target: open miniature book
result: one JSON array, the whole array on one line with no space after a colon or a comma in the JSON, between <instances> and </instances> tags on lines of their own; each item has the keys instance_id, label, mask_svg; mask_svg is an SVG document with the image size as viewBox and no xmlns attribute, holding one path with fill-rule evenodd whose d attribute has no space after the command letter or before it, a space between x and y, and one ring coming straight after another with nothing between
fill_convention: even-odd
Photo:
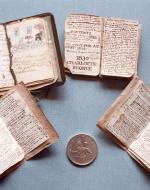
<instances>
[{"instance_id":1,"label":"open miniature book","mask_svg":"<svg viewBox=\"0 0 150 190\"><path fill-rule=\"evenodd\" d=\"M8 90L13 86L23 81L25 83L29 90L35 90L55 83L64 81L64 75L57 34L55 25L54 18L50 13L42 14L1 24L0 25L0 95L4 94L4 92Z\"/></svg>"},{"instance_id":2,"label":"open miniature book","mask_svg":"<svg viewBox=\"0 0 150 190\"><path fill-rule=\"evenodd\" d=\"M25 160L30 159L41 151L57 140L58 136L56 132L43 113L36 103L32 96L26 88L22 83L20 83L9 91L9 92L0 99L0 177L2 177L8 173L19 165Z\"/></svg>"},{"instance_id":3,"label":"open miniature book","mask_svg":"<svg viewBox=\"0 0 150 190\"><path fill-rule=\"evenodd\" d=\"M135 76L137 73L137 67L139 50L140 38L140 25L138 21L127 20L115 18L104 18L97 16L81 14L71 14L67 19L65 25L65 66L66 72L70 72L72 74L86 75L104 77L122 77L129 78Z\"/></svg>"},{"instance_id":4,"label":"open miniature book","mask_svg":"<svg viewBox=\"0 0 150 190\"><path fill-rule=\"evenodd\" d=\"M149 171L150 171L150 89L137 77L132 79L132 80L129 84L113 104L106 112L99 121L97 125L107 134L115 140L122 148L126 149L129 154Z\"/></svg>"}]
</instances>

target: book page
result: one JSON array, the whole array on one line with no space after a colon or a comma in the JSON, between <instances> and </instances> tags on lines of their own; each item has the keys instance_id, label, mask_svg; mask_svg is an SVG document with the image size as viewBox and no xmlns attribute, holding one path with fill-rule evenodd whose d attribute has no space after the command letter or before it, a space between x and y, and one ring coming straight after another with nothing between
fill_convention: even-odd
<instances>
[{"instance_id":1,"label":"book page","mask_svg":"<svg viewBox=\"0 0 150 190\"><path fill-rule=\"evenodd\" d=\"M53 25L55 21L54 22L52 18L50 15L48 16L43 17L44 21L46 25L45 29L47 37L49 51L49 55L53 69L55 80L56 82L56 78L58 80L61 74L60 73L59 57L57 53L59 51L59 47L56 46L59 45L55 42L56 38L55 30L53 26ZM61 52L60 55L61 57Z\"/></svg>"},{"instance_id":2,"label":"book page","mask_svg":"<svg viewBox=\"0 0 150 190\"><path fill-rule=\"evenodd\" d=\"M89 15L71 14L67 19L65 25L65 68L70 72L73 74L91 75L95 76L99 75L100 69L101 49L101 45L102 23L102 18L95 16Z\"/></svg>"},{"instance_id":3,"label":"book page","mask_svg":"<svg viewBox=\"0 0 150 190\"><path fill-rule=\"evenodd\" d=\"M35 82L43 83L44 80L56 80L55 72L54 69L52 61L53 57L51 57L51 51L52 47L51 45L52 41L48 32L48 26L46 21L42 18L30 18L19 21L13 22L12 22L6 26L8 36L10 40L11 45L12 61L12 68L15 74L18 83L22 81L26 84L29 84Z\"/></svg>"},{"instance_id":4,"label":"book page","mask_svg":"<svg viewBox=\"0 0 150 190\"><path fill-rule=\"evenodd\" d=\"M143 163L145 163L146 167L150 169L150 124L149 122L146 128L145 128L138 138L138 139L133 142L130 146L128 150L129 154L131 152L133 154Z\"/></svg>"},{"instance_id":5,"label":"book page","mask_svg":"<svg viewBox=\"0 0 150 190\"><path fill-rule=\"evenodd\" d=\"M123 105L121 105L115 109L111 115L107 120L105 126L106 128L124 144L128 147L129 147L132 142L137 139L139 135L145 128L149 122L150 120L150 92L148 88L142 83L140 83L140 85L135 89L133 89L133 92L129 95L131 96L125 97L126 101L121 104Z\"/></svg>"},{"instance_id":6,"label":"book page","mask_svg":"<svg viewBox=\"0 0 150 190\"><path fill-rule=\"evenodd\" d=\"M124 77L131 77L135 74L137 73L137 67L140 38L140 26L138 22L112 18L105 18L104 21L103 43L102 51L101 70L101 75L111 76Z\"/></svg>"},{"instance_id":7,"label":"book page","mask_svg":"<svg viewBox=\"0 0 150 190\"><path fill-rule=\"evenodd\" d=\"M27 154L36 148L49 139L49 137L46 131L41 124L36 116L35 116L26 102L14 88L13 90L9 91L9 93L0 99L0 117L2 117L5 121L7 125L7 129L8 128L15 139L24 151L25 155Z\"/></svg>"},{"instance_id":8,"label":"book page","mask_svg":"<svg viewBox=\"0 0 150 190\"><path fill-rule=\"evenodd\" d=\"M3 25L0 25L0 88L5 88L5 87L7 88L13 86L14 86L14 80L10 71L10 60L8 47L7 42L6 34L5 29Z\"/></svg>"},{"instance_id":9,"label":"book page","mask_svg":"<svg viewBox=\"0 0 150 190\"><path fill-rule=\"evenodd\" d=\"M23 160L24 156L24 152L23 151L11 134L9 130L7 128L6 124L4 120L0 118L0 175L1 175L7 170L11 167L15 165L22 160Z\"/></svg>"}]
</instances>

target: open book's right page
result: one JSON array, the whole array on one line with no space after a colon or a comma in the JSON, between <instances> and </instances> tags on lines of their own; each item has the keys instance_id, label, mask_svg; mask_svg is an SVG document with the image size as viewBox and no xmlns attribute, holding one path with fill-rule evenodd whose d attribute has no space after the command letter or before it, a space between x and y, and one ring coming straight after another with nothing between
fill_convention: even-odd
<instances>
[{"instance_id":1,"label":"open book's right page","mask_svg":"<svg viewBox=\"0 0 150 190\"><path fill-rule=\"evenodd\" d=\"M111 18L104 18L104 25L102 50L101 69L100 74L101 76L124 77L131 77L137 74L137 66L139 49L140 39L140 26L138 22L136 21L125 20L121 19Z\"/></svg>"}]
</instances>

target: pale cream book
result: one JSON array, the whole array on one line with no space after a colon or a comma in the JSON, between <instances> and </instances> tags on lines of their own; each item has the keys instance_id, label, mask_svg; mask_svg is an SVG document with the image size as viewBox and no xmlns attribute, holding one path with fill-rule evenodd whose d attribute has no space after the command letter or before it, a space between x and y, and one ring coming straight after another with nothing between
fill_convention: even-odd
<instances>
[{"instance_id":1,"label":"pale cream book","mask_svg":"<svg viewBox=\"0 0 150 190\"><path fill-rule=\"evenodd\" d=\"M52 144L57 140L58 136L55 130L46 118L34 99L23 83L20 83L9 91L9 92L0 99L0 177L4 176L17 167L25 160L31 159L34 156L47 147Z\"/></svg>"},{"instance_id":2,"label":"pale cream book","mask_svg":"<svg viewBox=\"0 0 150 190\"><path fill-rule=\"evenodd\" d=\"M23 81L26 85L29 90L36 90L49 85L56 83L60 83L64 81L64 75L61 56L59 46L56 28L54 18L50 13L46 13L37 15L13 21L1 24L0 25L0 95L4 94L4 92L8 90L13 86Z\"/></svg>"},{"instance_id":3,"label":"pale cream book","mask_svg":"<svg viewBox=\"0 0 150 190\"><path fill-rule=\"evenodd\" d=\"M137 75L138 58L140 42L140 38L141 26L138 21L121 19L119 18L103 18L98 16L82 14L70 14L66 20L65 25L65 46L64 44L65 52L65 62L64 64L66 72L73 74L94 76L105 77L121 77L130 78Z\"/></svg>"},{"instance_id":4,"label":"pale cream book","mask_svg":"<svg viewBox=\"0 0 150 190\"><path fill-rule=\"evenodd\" d=\"M132 80L121 94L108 110L104 114L99 121L97 125L100 128L114 140L134 158L138 162L143 166L150 172L150 88L146 85L138 77L132 78Z\"/></svg>"}]
</instances>

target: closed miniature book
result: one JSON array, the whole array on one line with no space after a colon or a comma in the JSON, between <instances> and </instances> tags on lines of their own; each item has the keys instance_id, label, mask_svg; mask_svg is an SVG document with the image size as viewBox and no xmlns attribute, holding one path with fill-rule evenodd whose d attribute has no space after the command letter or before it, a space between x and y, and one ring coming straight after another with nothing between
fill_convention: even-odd
<instances>
[{"instance_id":1,"label":"closed miniature book","mask_svg":"<svg viewBox=\"0 0 150 190\"><path fill-rule=\"evenodd\" d=\"M62 61L59 45L55 23L53 15L49 13L42 14L4 23L0 25L0 95L4 94L4 92L8 90L15 85L23 81L29 90L36 90L49 85L56 83L62 83L65 79L64 71Z\"/></svg>"},{"instance_id":2,"label":"closed miniature book","mask_svg":"<svg viewBox=\"0 0 150 190\"><path fill-rule=\"evenodd\" d=\"M55 130L46 118L34 99L23 83L20 83L5 94L0 100L0 177L4 176L17 167L24 161L30 159L44 149L57 140L58 136Z\"/></svg>"},{"instance_id":3,"label":"closed miniature book","mask_svg":"<svg viewBox=\"0 0 150 190\"><path fill-rule=\"evenodd\" d=\"M127 20L123 19L115 18L103 18L98 16L82 14L70 14L65 23L65 68L66 72L73 74L94 76L105 77L120 77L131 78L137 74L138 55L139 53L140 37L141 27L138 21Z\"/></svg>"},{"instance_id":4,"label":"closed miniature book","mask_svg":"<svg viewBox=\"0 0 150 190\"><path fill-rule=\"evenodd\" d=\"M108 110L105 113L99 121L97 126L101 129L113 139L124 149L138 162L143 166L150 172L150 88L143 83L138 77L132 78L132 80L121 94Z\"/></svg>"}]
</instances>

